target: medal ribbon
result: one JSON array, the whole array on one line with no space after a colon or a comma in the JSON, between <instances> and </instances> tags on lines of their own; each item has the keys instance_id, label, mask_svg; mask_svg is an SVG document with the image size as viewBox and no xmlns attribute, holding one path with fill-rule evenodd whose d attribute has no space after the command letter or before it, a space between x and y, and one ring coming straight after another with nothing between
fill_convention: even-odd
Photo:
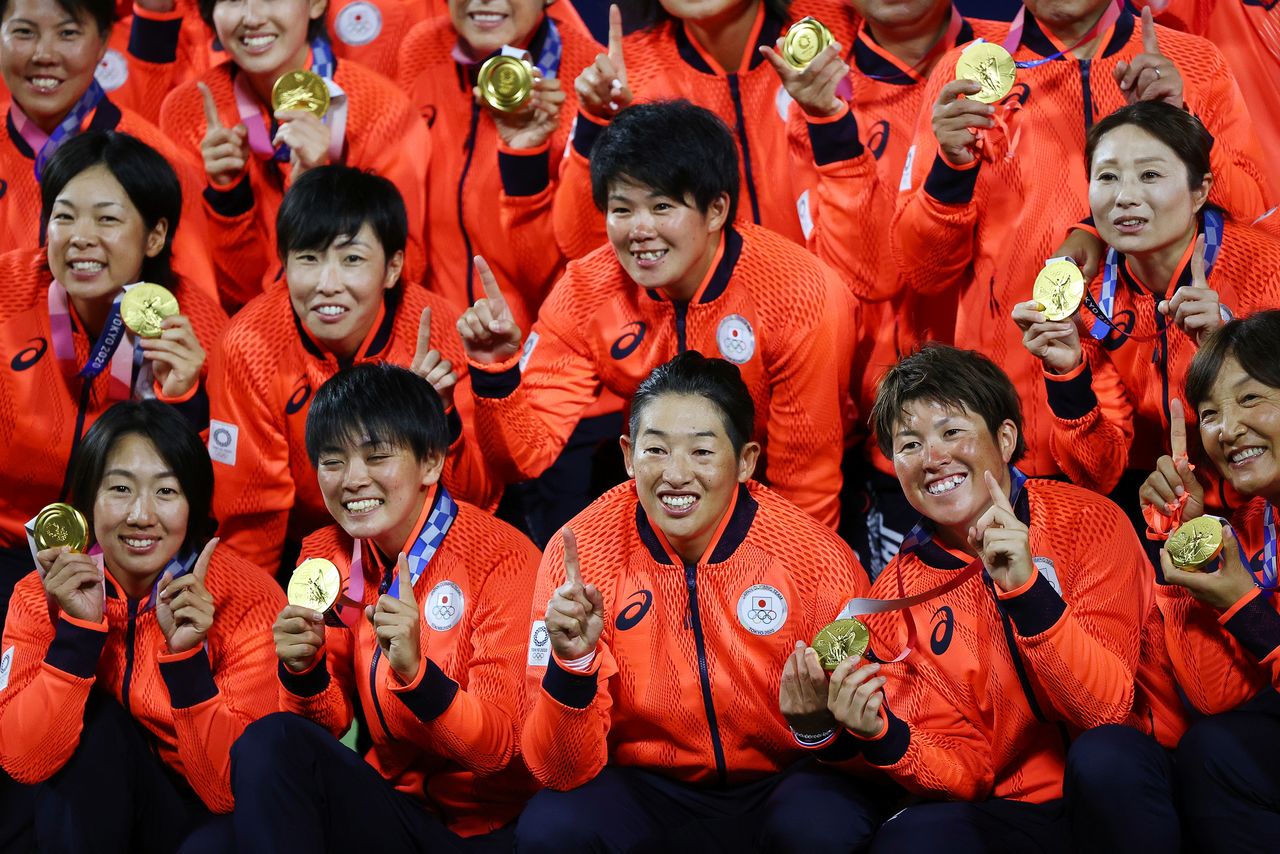
<instances>
[{"instance_id":1,"label":"medal ribbon","mask_svg":"<svg viewBox=\"0 0 1280 854\"><path fill-rule=\"evenodd\" d=\"M50 285L48 293L48 304L51 332L55 354L67 377L77 377L92 382L110 363L111 367L108 395L110 400L129 400L133 395L135 370L141 367L142 350L130 344L120 346L129 339L121 314L122 291L114 299L104 328L91 348L89 358L83 366L77 365L69 304L66 289L55 279Z\"/></svg>"},{"instance_id":2,"label":"medal ribbon","mask_svg":"<svg viewBox=\"0 0 1280 854\"><path fill-rule=\"evenodd\" d=\"M1264 542L1262 579L1259 581L1257 574L1253 573L1249 561L1245 560L1244 565L1249 568L1254 578L1254 582L1263 592L1263 596L1270 597L1280 585L1277 567L1277 541L1275 517L1275 511L1268 500L1264 505Z\"/></svg>"},{"instance_id":3,"label":"medal ribbon","mask_svg":"<svg viewBox=\"0 0 1280 854\"><path fill-rule=\"evenodd\" d=\"M86 118L95 111L106 93L95 79L51 134L46 135L21 109L15 101L11 108L15 126L35 154L34 172L36 180L40 182L47 162L65 141L79 132Z\"/></svg>"},{"instance_id":4,"label":"medal ribbon","mask_svg":"<svg viewBox=\"0 0 1280 854\"><path fill-rule=\"evenodd\" d=\"M332 49L327 39L322 34L311 42L311 70L323 79L330 93L330 108L321 121L330 128L329 160L335 163L340 160L344 146L347 109L345 92L332 80L335 69L335 61ZM236 74L233 86L240 118L247 128L250 148L259 159L289 162L291 155L290 147L282 144L278 149L272 146L269 131L271 117L264 118L258 102L244 74Z\"/></svg>"},{"instance_id":5,"label":"medal ribbon","mask_svg":"<svg viewBox=\"0 0 1280 854\"><path fill-rule=\"evenodd\" d=\"M1050 56L1038 60L1015 62L1016 67L1022 69L1033 68L1057 59L1074 50L1082 44L1086 44L1111 27L1120 17L1123 6L1122 0L1114 0L1092 28L1073 44L1058 51ZM1011 25L1007 35L1002 45L1006 51L1012 55L1020 45L1025 28L1026 6L1021 6Z\"/></svg>"}]
</instances>

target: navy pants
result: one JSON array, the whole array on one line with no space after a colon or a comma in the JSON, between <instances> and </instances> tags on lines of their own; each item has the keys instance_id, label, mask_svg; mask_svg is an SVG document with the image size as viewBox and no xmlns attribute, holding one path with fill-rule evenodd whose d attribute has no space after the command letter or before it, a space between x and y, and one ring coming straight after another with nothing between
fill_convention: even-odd
<instances>
[{"instance_id":1,"label":"navy pants","mask_svg":"<svg viewBox=\"0 0 1280 854\"><path fill-rule=\"evenodd\" d=\"M1089 730L1075 739L1067 755L1063 799L1037 804L998 799L976 802L929 803L910 807L883 824L872 851L912 853L944 849L949 854L1069 854L1073 852L1143 854L1180 851L1179 820L1173 804L1172 764L1167 752L1150 737L1126 726L1110 725Z\"/></svg>"},{"instance_id":2,"label":"navy pants","mask_svg":"<svg viewBox=\"0 0 1280 854\"><path fill-rule=\"evenodd\" d=\"M866 850L881 813L873 796L868 796L853 778L806 761L780 773L750 784L722 789L691 785L633 768L607 766L589 783L567 792L543 790L533 797L516 825L518 854L581 852L777 852L852 852Z\"/></svg>"},{"instance_id":3,"label":"navy pants","mask_svg":"<svg viewBox=\"0 0 1280 854\"><path fill-rule=\"evenodd\" d=\"M1203 854L1218 852L1275 852L1280 849L1280 698L1270 689L1237 710L1197 720L1183 737L1177 751L1177 789L1187 835Z\"/></svg>"}]
</instances>

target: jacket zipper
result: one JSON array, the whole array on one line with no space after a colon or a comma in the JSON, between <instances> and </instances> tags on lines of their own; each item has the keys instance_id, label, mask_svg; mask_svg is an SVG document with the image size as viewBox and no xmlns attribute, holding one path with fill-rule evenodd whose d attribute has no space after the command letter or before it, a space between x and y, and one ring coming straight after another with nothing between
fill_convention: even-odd
<instances>
[{"instance_id":1,"label":"jacket zipper","mask_svg":"<svg viewBox=\"0 0 1280 854\"><path fill-rule=\"evenodd\" d=\"M370 681L370 695L378 719L385 734L391 738L391 734L378 696L377 669L381 656L381 646L374 637L375 649L371 661L369 677ZM379 588L380 595L386 593L390 588L394 568L388 568L386 572L382 583Z\"/></svg>"},{"instance_id":2,"label":"jacket zipper","mask_svg":"<svg viewBox=\"0 0 1280 854\"><path fill-rule=\"evenodd\" d=\"M131 681L135 654L136 622L138 611L138 601L129 597L127 600L128 618L125 643L125 665L122 682L122 700L125 710L131 714L130 695Z\"/></svg>"},{"instance_id":3,"label":"jacket zipper","mask_svg":"<svg viewBox=\"0 0 1280 854\"><path fill-rule=\"evenodd\" d=\"M675 323L677 338L677 353L683 353L687 350L686 331L686 321L689 304L686 302L674 302L673 305L675 317Z\"/></svg>"},{"instance_id":4,"label":"jacket zipper","mask_svg":"<svg viewBox=\"0 0 1280 854\"><path fill-rule=\"evenodd\" d=\"M469 133L465 142L466 156L463 168L458 181L456 200L456 212L458 225L466 252L465 257L467 306L473 305L475 301L474 286L474 270L471 261L473 254L472 245L464 222L464 189L475 152L480 112L479 104L473 103L472 107Z\"/></svg>"},{"instance_id":5,"label":"jacket zipper","mask_svg":"<svg viewBox=\"0 0 1280 854\"><path fill-rule=\"evenodd\" d=\"M1160 334L1159 343L1153 357L1159 360L1158 368L1160 372L1162 385L1162 405L1166 424L1171 423L1171 416L1169 410L1169 398L1170 392L1168 370L1168 327L1163 316L1158 309L1158 302L1153 301L1153 310L1155 322Z\"/></svg>"},{"instance_id":6,"label":"jacket zipper","mask_svg":"<svg viewBox=\"0 0 1280 854\"><path fill-rule=\"evenodd\" d=\"M82 388L79 400L72 445L69 459L73 457L82 437L85 419L94 380L85 378L82 382ZM59 501L65 501L68 494L71 472L69 465L64 476L64 481L59 493Z\"/></svg>"},{"instance_id":7,"label":"jacket zipper","mask_svg":"<svg viewBox=\"0 0 1280 854\"><path fill-rule=\"evenodd\" d=\"M1078 60L1081 76L1083 97L1082 102L1084 113L1084 127L1087 134L1094 122L1094 113L1090 82L1091 59Z\"/></svg>"},{"instance_id":8,"label":"jacket zipper","mask_svg":"<svg viewBox=\"0 0 1280 854\"><path fill-rule=\"evenodd\" d=\"M685 574L689 605L689 614L697 652L699 675L718 779L721 786L727 785L727 769L713 701L703 630L701 625L697 594L696 565L685 565Z\"/></svg>"},{"instance_id":9,"label":"jacket zipper","mask_svg":"<svg viewBox=\"0 0 1280 854\"><path fill-rule=\"evenodd\" d=\"M756 224L761 224L761 219L757 193L754 181L750 148L747 135L743 105L741 99L739 78L736 73L730 73L727 77L735 112L736 130L743 156L743 166L747 189L752 211L752 221Z\"/></svg>"}]
</instances>

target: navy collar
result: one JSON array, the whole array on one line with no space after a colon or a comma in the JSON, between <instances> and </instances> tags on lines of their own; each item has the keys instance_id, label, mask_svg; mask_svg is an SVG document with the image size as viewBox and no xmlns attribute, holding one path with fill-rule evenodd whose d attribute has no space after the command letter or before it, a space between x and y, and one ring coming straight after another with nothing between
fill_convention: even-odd
<instances>
[{"instance_id":1,"label":"navy collar","mask_svg":"<svg viewBox=\"0 0 1280 854\"><path fill-rule=\"evenodd\" d=\"M678 54L689 65L699 72L710 75L718 74L706 61L699 49L695 46L686 31L682 21L672 18L671 22ZM748 67L753 70L765 61L758 49L761 46L774 47L786 24L784 20L776 16L766 3L765 16L756 44L751 47L751 54ZM728 74L736 73L736 69L725 69Z\"/></svg>"},{"instance_id":2,"label":"navy collar","mask_svg":"<svg viewBox=\"0 0 1280 854\"><path fill-rule=\"evenodd\" d=\"M365 351L359 354L360 359L367 359L381 355L387 346L392 334L405 283L401 281L396 286L384 291L384 305L385 309L381 323ZM295 330L305 351L310 355L322 361L337 358L334 354L317 346L305 329L301 320L290 304L290 312L293 319ZM340 367L348 367L354 360L345 361L338 360Z\"/></svg>"},{"instance_id":3,"label":"navy collar","mask_svg":"<svg viewBox=\"0 0 1280 854\"><path fill-rule=\"evenodd\" d=\"M1120 15L1112 29L1112 35L1103 49L1094 55L1098 56L1109 57L1121 50L1131 38L1135 27L1135 17L1127 2L1122 8ZM1059 53L1059 49L1039 25L1029 10L1025 14L1025 24L1021 44L1042 57L1047 57ZM1069 51L1054 61L1064 61L1072 56Z\"/></svg>"},{"instance_id":4,"label":"navy collar","mask_svg":"<svg viewBox=\"0 0 1280 854\"><path fill-rule=\"evenodd\" d=\"M742 252L743 240L739 232L731 226L726 226L722 234L724 249L710 280L697 299L698 305L712 302L725 292L731 281ZM657 301L669 301L656 289L644 288L644 292L651 299Z\"/></svg>"},{"instance_id":5,"label":"navy collar","mask_svg":"<svg viewBox=\"0 0 1280 854\"><path fill-rule=\"evenodd\" d=\"M120 109L110 100L108 96L104 96L95 109L86 130L116 130L122 117ZM6 125L9 137L22 156L27 159L34 160L36 155L18 130L12 118L11 108L6 114Z\"/></svg>"},{"instance_id":6,"label":"navy collar","mask_svg":"<svg viewBox=\"0 0 1280 854\"><path fill-rule=\"evenodd\" d=\"M920 82L871 47L872 36L864 24L854 42L852 53L853 64L858 72L880 83L891 85L910 86ZM968 20L964 20L953 44L947 45L948 49L971 41L975 38L973 30Z\"/></svg>"},{"instance_id":7,"label":"navy collar","mask_svg":"<svg viewBox=\"0 0 1280 854\"><path fill-rule=\"evenodd\" d=\"M759 506L744 484L740 484L736 503L731 517L712 552L708 564L718 564L728 560L745 540L751 528ZM674 566L672 559L668 554L638 499L635 510L635 522L640 538L655 561L661 565Z\"/></svg>"}]
</instances>

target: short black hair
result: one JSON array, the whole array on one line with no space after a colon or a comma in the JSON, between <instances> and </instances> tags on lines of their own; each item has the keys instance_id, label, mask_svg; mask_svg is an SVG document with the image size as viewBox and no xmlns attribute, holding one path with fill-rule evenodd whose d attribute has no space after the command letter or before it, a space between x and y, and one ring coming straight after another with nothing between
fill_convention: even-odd
<instances>
[{"instance_id":1,"label":"short black hair","mask_svg":"<svg viewBox=\"0 0 1280 854\"><path fill-rule=\"evenodd\" d=\"M1005 373L991 360L978 352L936 343L929 343L892 366L880 381L870 418L880 451L892 460L894 428L910 403L922 400L960 409L965 408L982 418L993 436L1005 420L1013 422L1017 430L1017 439L1010 463L1016 463L1024 454L1023 418L1016 389Z\"/></svg>"},{"instance_id":2,"label":"short black hair","mask_svg":"<svg viewBox=\"0 0 1280 854\"><path fill-rule=\"evenodd\" d=\"M655 26L673 18L662 6L660 0L623 0L621 7L626 33ZM790 0L764 0L766 11L774 17L783 21L790 21ZM759 58L753 56L753 61Z\"/></svg>"},{"instance_id":3,"label":"short black hair","mask_svg":"<svg viewBox=\"0 0 1280 854\"><path fill-rule=\"evenodd\" d=\"M1102 138L1112 131L1124 126L1135 126L1152 136L1173 150L1187 170L1188 187L1192 190L1201 186L1205 175L1212 172L1210 155L1214 142L1213 136L1193 113L1162 101L1140 101L1118 109L1093 125L1086 135L1085 161L1086 173L1091 175L1094 154Z\"/></svg>"},{"instance_id":4,"label":"short black hair","mask_svg":"<svg viewBox=\"0 0 1280 854\"><path fill-rule=\"evenodd\" d=\"M213 14L215 6L223 0L198 0L198 11L202 19L212 30L214 29ZM309 21L307 37L309 42L322 33L327 35L325 14L317 18Z\"/></svg>"},{"instance_id":5,"label":"short black hair","mask_svg":"<svg viewBox=\"0 0 1280 854\"><path fill-rule=\"evenodd\" d=\"M212 464L205 444L190 423L170 405L155 400L121 401L113 405L96 420L75 450L69 466L70 501L86 518L92 532L94 507L109 455L119 441L130 435L139 435L151 443L177 479L189 507L187 531L182 548L187 552L200 550L214 529L211 510L214 479Z\"/></svg>"},{"instance_id":6,"label":"short black hair","mask_svg":"<svg viewBox=\"0 0 1280 854\"><path fill-rule=\"evenodd\" d=\"M737 147L729 128L715 114L686 100L672 100L636 104L620 112L600 135L592 147L590 170L593 200L598 209L605 211L610 190L616 182L627 181L650 188L677 201L691 196L698 211L705 214L713 201L722 193L729 195L728 223L736 217L740 182Z\"/></svg>"},{"instance_id":7,"label":"short black hair","mask_svg":"<svg viewBox=\"0 0 1280 854\"><path fill-rule=\"evenodd\" d=\"M115 0L53 0L69 17L79 22L86 16L95 22L101 37L106 40L117 18ZM12 5L12 0L0 0L0 20L7 19Z\"/></svg>"},{"instance_id":8,"label":"short black hair","mask_svg":"<svg viewBox=\"0 0 1280 854\"><path fill-rule=\"evenodd\" d=\"M143 258L141 280L167 285L172 284L171 255L173 241L179 225L182 207L182 190L176 173L165 157L145 143L131 135L114 131L91 130L75 135L60 146L45 167L41 182L41 232L45 233L56 198L74 178L97 165L104 165L123 188L149 231L162 219L168 224L164 247L155 258Z\"/></svg>"},{"instance_id":9,"label":"short black hair","mask_svg":"<svg viewBox=\"0 0 1280 854\"><path fill-rule=\"evenodd\" d=\"M408 369L387 363L362 363L341 370L322 385L315 395L306 418L305 441L308 455L313 466L318 465L321 454L331 449L357 446L365 440L411 450L420 462L435 454L446 454L450 443L449 430L441 398L429 382Z\"/></svg>"},{"instance_id":10,"label":"short black hair","mask_svg":"<svg viewBox=\"0 0 1280 854\"><path fill-rule=\"evenodd\" d=\"M1217 330L1200 345L1189 367L1185 384L1187 402L1194 411L1207 400L1227 358L1234 358L1248 375L1257 381L1270 387L1280 389L1280 360L1276 359L1280 351L1280 309L1256 312L1248 317L1232 319Z\"/></svg>"},{"instance_id":11,"label":"short black hair","mask_svg":"<svg viewBox=\"0 0 1280 854\"><path fill-rule=\"evenodd\" d=\"M629 426L630 437L635 440L643 411L657 398L668 394L701 397L712 403L721 414L726 432L736 455L740 455L743 447L751 439L754 429L754 402L737 366L721 358L706 358L697 350L685 352L654 369L639 386L632 399Z\"/></svg>"},{"instance_id":12,"label":"short black hair","mask_svg":"<svg viewBox=\"0 0 1280 854\"><path fill-rule=\"evenodd\" d=\"M326 165L309 170L289 187L279 209L276 223L278 256L284 261L292 251L323 251L341 236L354 237L365 223L369 224L379 240L388 260L406 248L408 230L407 213L401 193L391 181L374 173L343 165Z\"/></svg>"}]
</instances>

